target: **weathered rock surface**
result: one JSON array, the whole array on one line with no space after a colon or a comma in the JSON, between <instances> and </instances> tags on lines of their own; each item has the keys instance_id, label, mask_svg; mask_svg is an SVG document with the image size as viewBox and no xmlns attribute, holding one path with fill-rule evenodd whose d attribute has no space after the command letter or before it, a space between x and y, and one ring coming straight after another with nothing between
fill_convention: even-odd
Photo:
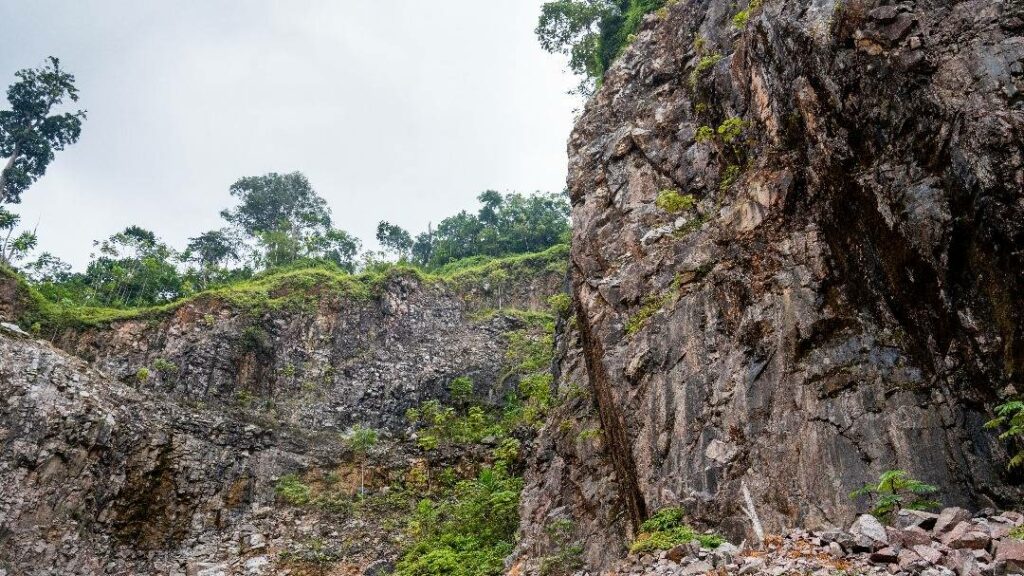
<instances>
[{"instance_id":1,"label":"weathered rock surface","mask_svg":"<svg viewBox=\"0 0 1024 576\"><path fill-rule=\"evenodd\" d=\"M403 427L405 410L431 398L447 399L447 385L456 377L467 376L474 380L477 397L495 404L503 399L511 382L499 378L508 333L527 326L513 315L493 314L500 300L504 310L548 310L546 298L562 287L564 272L556 268L525 273L504 282L500 296L490 280L440 282L423 279L412 273L395 273L363 290L335 293L318 286L282 287L276 296L284 301L286 291L296 292L292 301L245 306L215 295L196 298L166 312L89 327L64 330L53 339L58 346L89 361L108 374L139 387L194 402L251 408L267 421L319 430L339 430L356 423L395 430Z\"/></svg>"},{"instance_id":2,"label":"weathered rock surface","mask_svg":"<svg viewBox=\"0 0 1024 576\"><path fill-rule=\"evenodd\" d=\"M598 569L620 558L638 523L662 506L684 505L692 517L736 537L752 535L742 492L746 486L765 531L848 524L862 505L847 494L887 469L902 469L940 488L943 502L970 508L1011 503L1020 493L1004 470L1008 455L995 434L982 428L994 404L1020 390L1024 364L1024 201L1023 5L1007 1L767 0L742 30L733 25L734 2L683 0L646 19L635 40L610 70L578 121L569 143L573 233L571 270L582 353L611 475L548 427L544 459L572 472L553 474L551 465L533 469L524 501L524 551L543 556L543 538L530 539L544 511L558 510L584 534L615 532L583 543L590 568ZM655 202L663 190L693 196L694 206L671 214ZM742 133L731 141L716 127L742 119Z\"/></svg>"},{"instance_id":3,"label":"weathered rock surface","mask_svg":"<svg viewBox=\"0 0 1024 576\"><path fill-rule=\"evenodd\" d=\"M565 276L554 267L543 274L506 281L501 298L506 311L490 311L479 286L455 286L400 272L383 279L370 294L323 293L314 286L300 294L302 306L247 308L217 297L202 297L156 315L64 331L56 341L91 362L14 331L0 329L0 557L0 575L91 574L240 575L359 573L363 568L384 571L397 559L408 502L388 500L390 486L410 487L433 468L467 477L488 460L492 445L420 450L405 419L405 410L427 400L448 401L448 385L456 376L471 376L476 386L474 400L499 402L518 380L509 374L506 354L512 332L528 339L546 334L525 316L506 307L546 308L547 287L558 291ZM341 434L353 423L381 429L382 438L364 466L357 465ZM292 475L334 499L311 505L281 497L279 479ZM4 306L12 319L26 303L15 299ZM354 498L365 483L366 499Z\"/></svg>"}]
</instances>

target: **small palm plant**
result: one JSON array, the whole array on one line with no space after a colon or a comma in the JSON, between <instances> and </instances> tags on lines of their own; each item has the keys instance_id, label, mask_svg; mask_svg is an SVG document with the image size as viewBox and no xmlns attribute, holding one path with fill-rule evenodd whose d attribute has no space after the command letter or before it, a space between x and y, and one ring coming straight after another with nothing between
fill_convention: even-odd
<instances>
[{"instance_id":1,"label":"small palm plant","mask_svg":"<svg viewBox=\"0 0 1024 576\"><path fill-rule=\"evenodd\" d=\"M984 427L991 429L998 428L1002 426L1008 426L1007 430L1000 434L999 438L1004 440L1024 436L1024 401L1014 400L1000 405L995 409L997 417L987 422ZM1024 450L1019 450L1010 460L1007 467L1011 469L1021 466L1024 462Z\"/></svg>"},{"instance_id":2,"label":"small palm plant","mask_svg":"<svg viewBox=\"0 0 1024 576\"><path fill-rule=\"evenodd\" d=\"M870 513L882 521L889 521L900 509L923 510L938 508L941 504L934 500L929 499L928 495L933 494L939 490L936 486L925 483L910 476L905 470L888 470L881 474L877 483L870 483L855 491L850 494L851 499L866 496L875 501Z\"/></svg>"}]
</instances>

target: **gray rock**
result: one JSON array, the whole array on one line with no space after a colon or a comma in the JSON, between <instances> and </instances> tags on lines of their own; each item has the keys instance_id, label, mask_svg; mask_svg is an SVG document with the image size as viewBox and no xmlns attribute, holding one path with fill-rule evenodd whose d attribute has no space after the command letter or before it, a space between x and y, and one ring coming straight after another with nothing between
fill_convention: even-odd
<instances>
[{"instance_id":1,"label":"gray rock","mask_svg":"<svg viewBox=\"0 0 1024 576\"><path fill-rule=\"evenodd\" d=\"M888 535L885 526L876 518L869 514L863 514L857 518L848 530L850 534L854 539L855 547L871 550L879 549L885 546L889 543Z\"/></svg>"}]
</instances>

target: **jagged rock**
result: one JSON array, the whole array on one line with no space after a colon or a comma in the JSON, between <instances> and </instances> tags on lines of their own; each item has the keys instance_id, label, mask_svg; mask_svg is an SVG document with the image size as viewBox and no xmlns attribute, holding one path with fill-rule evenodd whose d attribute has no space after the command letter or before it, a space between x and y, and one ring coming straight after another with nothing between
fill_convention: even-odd
<instances>
[{"instance_id":1,"label":"jagged rock","mask_svg":"<svg viewBox=\"0 0 1024 576\"><path fill-rule=\"evenodd\" d=\"M1005 570L1009 573L1024 573L1024 541L1014 538L1007 538L1000 541L996 549L996 561L1005 564Z\"/></svg>"},{"instance_id":2,"label":"jagged rock","mask_svg":"<svg viewBox=\"0 0 1024 576\"><path fill-rule=\"evenodd\" d=\"M983 549L987 548L991 540L989 534L983 531L976 529L974 524L970 522L961 522L949 532L942 536L941 542L953 549Z\"/></svg>"},{"instance_id":3,"label":"jagged rock","mask_svg":"<svg viewBox=\"0 0 1024 576\"><path fill-rule=\"evenodd\" d=\"M944 534L954 529L957 525L970 519L972 515L967 510L957 507L950 507L942 510L937 519L933 529L933 534L938 535Z\"/></svg>"},{"instance_id":4,"label":"jagged rock","mask_svg":"<svg viewBox=\"0 0 1024 576\"><path fill-rule=\"evenodd\" d=\"M714 571L714 566L704 561L696 561L686 566L677 572L680 576L693 576L702 575Z\"/></svg>"},{"instance_id":5,"label":"jagged rock","mask_svg":"<svg viewBox=\"0 0 1024 576\"><path fill-rule=\"evenodd\" d=\"M587 568L597 573L615 563L632 531L654 511L686 501L694 523L719 527L732 541L755 538L744 491L768 534L792 527L847 526L864 504L846 496L891 467L939 487L943 501L964 508L1013 503L1022 494L1005 473L1007 446L983 427L994 401L1024 370L1024 310L1007 295L1024 293L1024 151L1019 96L1006 97L1004 86L1023 87L1010 68L1024 57L1024 43L1004 25L1020 11L1007 3L984 0L885 3L796 0L765 2L740 29L729 21L737 8L724 0L675 3L644 22L587 103L569 140L569 189L574 229L571 253L577 351L594 403L565 407L557 418L599 421L605 441L599 455L553 437L540 440L557 466L528 472L520 553L533 558L547 553L538 521L545 510L565 506L592 541L583 542ZM705 126L714 131L727 120L743 121L738 151L694 136ZM666 189L693 196L695 206L681 215L658 209L657 196ZM943 534L960 522L944 518Z\"/></svg>"},{"instance_id":6,"label":"jagged rock","mask_svg":"<svg viewBox=\"0 0 1024 576\"><path fill-rule=\"evenodd\" d=\"M895 518L894 525L899 528L903 528L918 527L925 530L930 530L934 527L935 523L938 518L938 514L923 511L906 509L902 509L897 512Z\"/></svg>"}]
</instances>

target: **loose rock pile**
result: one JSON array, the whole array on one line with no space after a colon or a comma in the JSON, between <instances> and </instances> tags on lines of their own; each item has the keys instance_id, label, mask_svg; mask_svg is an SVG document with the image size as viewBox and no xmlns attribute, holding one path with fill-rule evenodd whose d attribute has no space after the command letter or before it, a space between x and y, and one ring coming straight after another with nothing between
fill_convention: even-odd
<instances>
[{"instance_id":1,"label":"loose rock pile","mask_svg":"<svg viewBox=\"0 0 1024 576\"><path fill-rule=\"evenodd\" d=\"M1024 523L1024 515L1016 512L983 511L974 517L965 509L952 507L936 513L905 510L898 513L892 526L885 526L871 515L862 515L845 531L836 529L816 531L794 530L782 536L768 536L761 548L725 544L715 550L700 549L696 543L683 544L658 555L632 556L620 564L612 574L649 574L691 576L707 574L763 575L780 576L790 574L825 576L863 574L906 576L999 576L1024 573L1024 540L1009 534Z\"/></svg>"}]
</instances>

